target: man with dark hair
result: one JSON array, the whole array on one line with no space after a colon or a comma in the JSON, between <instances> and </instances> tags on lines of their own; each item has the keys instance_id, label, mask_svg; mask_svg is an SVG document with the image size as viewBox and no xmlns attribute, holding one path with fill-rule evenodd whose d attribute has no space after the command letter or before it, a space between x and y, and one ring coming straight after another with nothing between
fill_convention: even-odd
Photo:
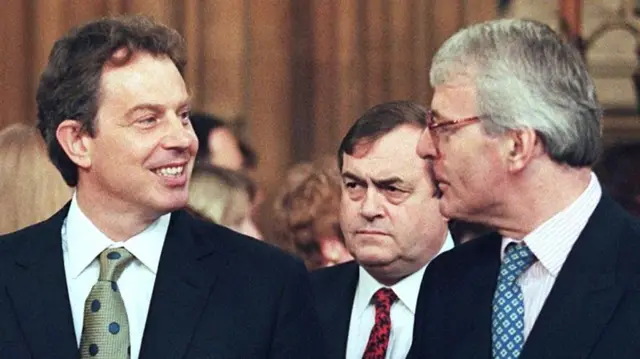
<instances>
[{"instance_id":1,"label":"man with dark hair","mask_svg":"<svg viewBox=\"0 0 640 359\"><path fill-rule=\"evenodd\" d=\"M69 185L76 187L72 201L50 219L0 239L0 357L5 358L244 358L319 358L317 317L311 303L308 278L303 264L269 246L216 225L194 219L182 209L187 201L189 182L198 144L189 119L189 96L183 79L185 44L176 31L139 16L100 19L74 29L55 43L37 91L38 125L48 145L50 157Z\"/></svg>"},{"instance_id":2,"label":"man with dark hair","mask_svg":"<svg viewBox=\"0 0 640 359\"><path fill-rule=\"evenodd\" d=\"M440 252L452 247L453 243L447 231L446 220L439 213L436 189L428 167L416 154L415 146L425 124L426 110L422 107L406 100L381 104L370 109L358 119L345 136L338 151L338 161L342 179L342 192L340 204L340 221L346 244L355 261L312 272L312 282L317 306L325 332L330 358L405 358L411 344L415 308L424 271L430 260Z\"/></svg>"},{"instance_id":3,"label":"man with dark hair","mask_svg":"<svg viewBox=\"0 0 640 359\"><path fill-rule=\"evenodd\" d=\"M482 225L495 231L461 245L433 260L425 274L424 300L418 305L411 358L613 359L640 357L640 223L626 212L603 190L592 168L601 151L601 109L594 84L581 55L547 25L532 20L502 19L472 25L456 33L444 43L433 58L430 77L434 90L428 127L421 137L417 149L420 156L433 165L442 196L439 209L444 216Z\"/></svg>"}]
</instances>

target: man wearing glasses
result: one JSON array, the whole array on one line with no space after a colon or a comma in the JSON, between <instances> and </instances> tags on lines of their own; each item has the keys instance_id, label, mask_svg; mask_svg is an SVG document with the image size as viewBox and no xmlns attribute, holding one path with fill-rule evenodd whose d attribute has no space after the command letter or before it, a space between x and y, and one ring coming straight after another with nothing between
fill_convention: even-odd
<instances>
[{"instance_id":1,"label":"man wearing glasses","mask_svg":"<svg viewBox=\"0 0 640 359\"><path fill-rule=\"evenodd\" d=\"M411 358L639 358L640 351L640 225L604 192L591 169L601 150L601 111L594 85L578 52L564 42L547 26L533 21L508 19L478 24L462 30L446 41L434 57L430 75L434 93L428 128L422 134L417 150L420 156L434 163L435 175L443 194L439 208L445 217L458 218L496 228L496 232L467 243L435 259L425 273L426 292L417 309Z\"/></svg>"}]
</instances>

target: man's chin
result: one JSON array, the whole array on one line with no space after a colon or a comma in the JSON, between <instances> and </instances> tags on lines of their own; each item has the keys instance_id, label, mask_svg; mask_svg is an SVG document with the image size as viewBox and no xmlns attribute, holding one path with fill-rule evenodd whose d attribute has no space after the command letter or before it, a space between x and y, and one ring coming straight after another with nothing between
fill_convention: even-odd
<instances>
[{"instance_id":1,"label":"man's chin","mask_svg":"<svg viewBox=\"0 0 640 359\"><path fill-rule=\"evenodd\" d=\"M455 209L450 199L449 199L444 196L440 199L439 204L439 208L440 214L444 217L448 219L453 218L457 218Z\"/></svg>"},{"instance_id":2,"label":"man's chin","mask_svg":"<svg viewBox=\"0 0 640 359\"><path fill-rule=\"evenodd\" d=\"M187 196L170 196L163 198L157 203L156 210L164 214L168 213L185 208L187 205Z\"/></svg>"},{"instance_id":3,"label":"man's chin","mask_svg":"<svg viewBox=\"0 0 640 359\"><path fill-rule=\"evenodd\" d=\"M379 282L385 285L389 286L393 285L406 276L405 271L400 267L394 264L394 262L379 262L372 265L366 265L362 263L361 264L366 271Z\"/></svg>"},{"instance_id":4,"label":"man's chin","mask_svg":"<svg viewBox=\"0 0 640 359\"><path fill-rule=\"evenodd\" d=\"M388 258L370 257L368 258L356 259L361 266L368 270L375 271L384 271L388 269L394 262Z\"/></svg>"}]
</instances>

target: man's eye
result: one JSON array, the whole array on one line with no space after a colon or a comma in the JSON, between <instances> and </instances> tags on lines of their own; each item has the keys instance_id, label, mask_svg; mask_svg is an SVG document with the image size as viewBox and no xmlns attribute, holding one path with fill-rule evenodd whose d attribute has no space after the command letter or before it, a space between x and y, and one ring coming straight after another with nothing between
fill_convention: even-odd
<instances>
[{"instance_id":1,"label":"man's eye","mask_svg":"<svg viewBox=\"0 0 640 359\"><path fill-rule=\"evenodd\" d=\"M157 118L155 117L149 117L138 120L137 122L142 125L151 125L156 123L157 122Z\"/></svg>"},{"instance_id":2,"label":"man's eye","mask_svg":"<svg viewBox=\"0 0 640 359\"><path fill-rule=\"evenodd\" d=\"M436 130L435 132L439 135L447 134L450 132L451 126L445 125L444 126L438 127L434 130Z\"/></svg>"},{"instance_id":3,"label":"man's eye","mask_svg":"<svg viewBox=\"0 0 640 359\"><path fill-rule=\"evenodd\" d=\"M345 185L345 187L351 189L356 187L358 185L354 182L346 182Z\"/></svg>"},{"instance_id":4,"label":"man's eye","mask_svg":"<svg viewBox=\"0 0 640 359\"><path fill-rule=\"evenodd\" d=\"M183 123L186 124L190 123L190 111L186 111L182 113L181 112L180 116L182 120Z\"/></svg>"},{"instance_id":5,"label":"man's eye","mask_svg":"<svg viewBox=\"0 0 640 359\"><path fill-rule=\"evenodd\" d=\"M390 186L382 188L382 190L384 194L390 201L394 203L398 203L404 200L410 193L411 192L404 189L393 186Z\"/></svg>"}]
</instances>

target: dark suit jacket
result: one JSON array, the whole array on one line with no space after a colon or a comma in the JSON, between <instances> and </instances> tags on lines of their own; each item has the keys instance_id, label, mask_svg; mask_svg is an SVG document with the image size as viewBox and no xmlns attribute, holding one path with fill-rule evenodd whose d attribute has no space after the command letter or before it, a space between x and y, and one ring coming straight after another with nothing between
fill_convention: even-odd
<instances>
[{"instance_id":1,"label":"dark suit jacket","mask_svg":"<svg viewBox=\"0 0 640 359\"><path fill-rule=\"evenodd\" d=\"M326 343L325 347L328 357L334 359L345 358L347 341L352 308L359 276L359 266L354 260L343 264L317 270L311 273L311 280L315 303Z\"/></svg>"},{"instance_id":2,"label":"dark suit jacket","mask_svg":"<svg viewBox=\"0 0 640 359\"><path fill-rule=\"evenodd\" d=\"M218 226L196 220L183 211L173 212L160 260L142 343L140 359L197 358L324 358L317 316L313 307L308 276L302 264L275 248ZM65 276L61 243L61 226L68 210L67 206L47 221L0 238L0 358L65 359L77 357L77 348Z\"/></svg>"},{"instance_id":3,"label":"dark suit jacket","mask_svg":"<svg viewBox=\"0 0 640 359\"><path fill-rule=\"evenodd\" d=\"M592 215L565 262L525 344L520 359L569 359L576 358L605 359L640 358L640 225L605 194ZM492 301L500 264L501 236L494 233L462 245L436 258L426 269L422 300L418 302L413 344L409 358L491 358L491 329Z\"/></svg>"}]
</instances>

